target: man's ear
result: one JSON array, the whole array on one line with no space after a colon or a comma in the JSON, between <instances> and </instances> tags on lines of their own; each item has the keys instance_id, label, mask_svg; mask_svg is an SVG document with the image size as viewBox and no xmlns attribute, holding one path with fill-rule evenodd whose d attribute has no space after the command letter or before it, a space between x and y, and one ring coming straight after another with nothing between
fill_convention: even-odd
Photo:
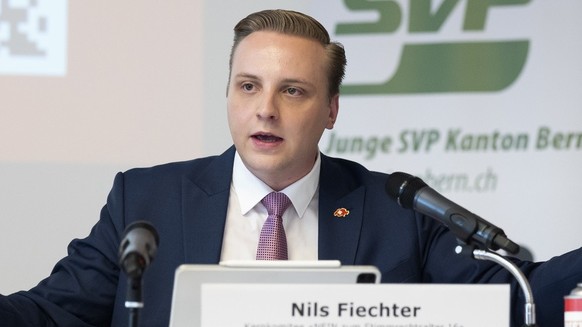
<instances>
[{"instance_id":1,"label":"man's ear","mask_svg":"<svg viewBox=\"0 0 582 327\"><path fill-rule=\"evenodd\" d=\"M339 110L339 94L336 94L331 98L329 106L329 113L328 122L326 126L327 129L333 129L335 122L336 122Z\"/></svg>"}]
</instances>

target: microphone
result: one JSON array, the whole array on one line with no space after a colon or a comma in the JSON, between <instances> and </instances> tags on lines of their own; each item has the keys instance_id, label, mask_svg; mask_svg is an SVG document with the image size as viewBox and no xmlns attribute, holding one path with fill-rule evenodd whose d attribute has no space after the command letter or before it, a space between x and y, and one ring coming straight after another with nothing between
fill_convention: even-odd
<instances>
[{"instance_id":1,"label":"microphone","mask_svg":"<svg viewBox=\"0 0 582 327\"><path fill-rule=\"evenodd\" d=\"M144 304L142 298L142 275L155 256L159 242L159 236L156 230L149 222L143 221L135 221L126 227L120 244L118 256L121 269L128 275L127 291L125 305L129 310L129 327L137 327L139 318L139 309L143 308Z\"/></svg>"},{"instance_id":2,"label":"microphone","mask_svg":"<svg viewBox=\"0 0 582 327\"><path fill-rule=\"evenodd\" d=\"M125 229L119 249L119 264L122 270L131 278L140 279L144 272L155 256L159 242L159 235L153 226L149 223L145 221L136 221L131 224Z\"/></svg>"},{"instance_id":3,"label":"microphone","mask_svg":"<svg viewBox=\"0 0 582 327\"><path fill-rule=\"evenodd\" d=\"M419 178L402 172L393 172L388 178L386 185L386 191L391 198L395 199L401 207L414 210L422 214L432 217L445 225L462 241L466 244L473 242L492 250L497 250L502 249L510 253L515 254L519 251L519 245L508 239L503 230L491 223L446 198L430 187L423 181Z\"/></svg>"}]
</instances>

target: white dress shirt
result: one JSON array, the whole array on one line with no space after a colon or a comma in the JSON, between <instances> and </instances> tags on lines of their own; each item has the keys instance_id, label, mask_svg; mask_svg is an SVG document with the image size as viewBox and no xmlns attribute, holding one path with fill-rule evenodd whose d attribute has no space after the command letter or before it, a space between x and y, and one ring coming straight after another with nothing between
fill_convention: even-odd
<instances>
[{"instance_id":1,"label":"white dress shirt","mask_svg":"<svg viewBox=\"0 0 582 327\"><path fill-rule=\"evenodd\" d=\"M222 246L221 261L240 260L255 260L257 247L261 229L268 216L266 208L260 202L268 193L273 192L271 188L251 173L243 163L238 153L236 152L233 167L233 176L230 189L230 194L225 227ZM319 153L312 169L307 175L281 191L288 196L292 203L283 215L283 223L287 239L289 260L318 260L318 187L321 161Z\"/></svg>"}]
</instances>

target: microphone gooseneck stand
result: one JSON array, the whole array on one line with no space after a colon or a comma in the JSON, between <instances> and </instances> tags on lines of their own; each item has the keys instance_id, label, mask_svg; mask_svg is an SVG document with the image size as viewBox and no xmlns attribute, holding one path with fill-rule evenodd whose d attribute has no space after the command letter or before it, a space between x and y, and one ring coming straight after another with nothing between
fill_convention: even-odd
<instances>
[{"instance_id":1,"label":"microphone gooseneck stand","mask_svg":"<svg viewBox=\"0 0 582 327\"><path fill-rule=\"evenodd\" d=\"M524 322L523 326L532 327L536 327L535 305L531 288L527 279L521 270L512 262L506 258L496 253L486 250L478 249L471 245L462 244L457 246L454 251L458 254L464 254L478 260L486 260L494 262L500 265L510 272L517 280L524 294L525 299Z\"/></svg>"},{"instance_id":2,"label":"microphone gooseneck stand","mask_svg":"<svg viewBox=\"0 0 582 327\"><path fill-rule=\"evenodd\" d=\"M128 278L127 291L127 297L125 302L125 306L129 311L129 327L139 327L139 316L140 310L144 307L142 296L142 280L141 276L138 277L134 277Z\"/></svg>"},{"instance_id":3,"label":"microphone gooseneck stand","mask_svg":"<svg viewBox=\"0 0 582 327\"><path fill-rule=\"evenodd\" d=\"M389 176L385 186L387 194L402 207L408 209L412 209L424 215L434 218L448 228L455 236L459 244L454 251L458 254L463 254L475 259L493 261L506 269L516 278L524 293L526 302L525 311L525 326L536 327L535 310L531 288L527 279L515 264L506 258L491 251L501 249L511 253L518 253L519 245L511 241L502 230L489 222L450 201L431 188L419 178L402 172L394 172Z\"/></svg>"},{"instance_id":4,"label":"microphone gooseneck stand","mask_svg":"<svg viewBox=\"0 0 582 327\"><path fill-rule=\"evenodd\" d=\"M142 278L144 270L144 260L136 253L130 253L126 258L123 265L128 269L125 307L129 310L129 327L139 327L139 317L140 311L144 306L142 295Z\"/></svg>"}]
</instances>

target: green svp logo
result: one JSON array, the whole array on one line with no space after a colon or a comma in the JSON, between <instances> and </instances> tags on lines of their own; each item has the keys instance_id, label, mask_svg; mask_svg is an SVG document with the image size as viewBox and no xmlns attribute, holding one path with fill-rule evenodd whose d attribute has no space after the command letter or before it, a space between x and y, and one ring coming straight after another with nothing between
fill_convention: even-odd
<instances>
[{"instance_id":1,"label":"green svp logo","mask_svg":"<svg viewBox=\"0 0 582 327\"><path fill-rule=\"evenodd\" d=\"M395 73L385 82L378 84L349 84L342 87L342 94L387 94L453 92L490 92L502 90L514 82L521 72L527 57L529 46L529 40L484 41L437 43L405 44ZM340 23L336 26L335 35L352 35L363 34L394 33L401 25L403 12L398 2L390 0L343 0L346 7L353 11L376 11L379 15L379 20L372 22ZM409 0L408 33L435 33L439 31L455 7L461 4L461 0ZM531 0L463 0L466 4L462 28L464 32L484 31L489 11L494 7L524 5Z\"/></svg>"}]
</instances>

